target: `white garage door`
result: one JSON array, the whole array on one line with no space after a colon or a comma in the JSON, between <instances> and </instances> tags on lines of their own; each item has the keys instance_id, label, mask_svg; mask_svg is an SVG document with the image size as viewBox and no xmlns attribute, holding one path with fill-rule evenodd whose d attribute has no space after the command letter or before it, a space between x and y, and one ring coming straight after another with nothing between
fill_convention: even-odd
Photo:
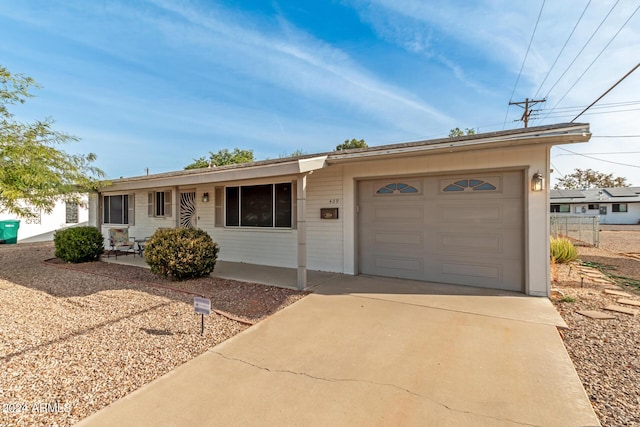
<instances>
[{"instance_id":1,"label":"white garage door","mask_svg":"<svg viewBox=\"0 0 640 427\"><path fill-rule=\"evenodd\" d=\"M516 171L476 174L458 174L454 176L395 178L358 181L358 210L359 268L361 273L376 275L519 291L523 291L524 241L523 172Z\"/></svg>"}]
</instances>

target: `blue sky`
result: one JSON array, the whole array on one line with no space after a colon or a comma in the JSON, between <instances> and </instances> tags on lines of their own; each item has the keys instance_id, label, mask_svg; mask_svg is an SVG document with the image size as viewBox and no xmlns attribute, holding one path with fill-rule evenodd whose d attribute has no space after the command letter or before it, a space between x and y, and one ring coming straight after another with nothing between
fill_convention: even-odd
<instances>
[{"instance_id":1,"label":"blue sky","mask_svg":"<svg viewBox=\"0 0 640 427\"><path fill-rule=\"evenodd\" d=\"M32 76L43 86L27 104L12 109L19 120L55 118L57 129L81 137L81 142L64 147L68 152L96 152L98 165L111 177L133 176L181 169L195 158L223 148L253 149L258 159L275 158L300 150L309 153L328 151L346 139L364 138L370 146L443 137L454 127L475 128L480 133L523 126L515 121L523 111L507 102L548 96L532 126L569 121L638 63L640 48L640 14L637 0L545 1L531 46L527 51L543 0L526 2L502 0L438 1L408 0L279 1L131 0L94 1L4 0L0 3L0 63L12 72ZM579 166L627 177L631 184L640 186L640 138L627 136L640 134L640 71L635 72L578 121L590 122L594 136L590 143L554 148L551 160L557 177Z\"/></svg>"}]
</instances>

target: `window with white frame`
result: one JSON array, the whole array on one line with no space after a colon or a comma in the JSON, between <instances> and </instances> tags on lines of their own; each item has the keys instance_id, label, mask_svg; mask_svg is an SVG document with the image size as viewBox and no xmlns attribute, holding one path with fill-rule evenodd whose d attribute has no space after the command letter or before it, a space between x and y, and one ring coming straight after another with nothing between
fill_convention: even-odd
<instances>
[{"instance_id":1,"label":"window with white frame","mask_svg":"<svg viewBox=\"0 0 640 427\"><path fill-rule=\"evenodd\" d=\"M157 191L148 193L148 216L153 217L172 217L172 193L170 189L165 191Z\"/></svg>"},{"instance_id":2,"label":"window with white frame","mask_svg":"<svg viewBox=\"0 0 640 427\"><path fill-rule=\"evenodd\" d=\"M588 204L588 209L591 210L599 210L600 207L599 204Z\"/></svg>"},{"instance_id":3,"label":"window with white frame","mask_svg":"<svg viewBox=\"0 0 640 427\"><path fill-rule=\"evenodd\" d=\"M568 204L551 204L550 207L550 212L555 213L570 213L570 205Z\"/></svg>"},{"instance_id":4,"label":"window with white frame","mask_svg":"<svg viewBox=\"0 0 640 427\"><path fill-rule=\"evenodd\" d=\"M134 214L133 210L134 206L134 194L121 194L119 195L107 195L103 196L103 224L126 224L133 225L134 218Z\"/></svg>"},{"instance_id":5,"label":"window with white frame","mask_svg":"<svg viewBox=\"0 0 640 427\"><path fill-rule=\"evenodd\" d=\"M229 227L239 226L244 227L292 228L292 183L286 183L225 187L225 225Z\"/></svg>"},{"instance_id":6,"label":"window with white frame","mask_svg":"<svg viewBox=\"0 0 640 427\"><path fill-rule=\"evenodd\" d=\"M627 204L625 203L616 203L612 204L612 212L623 213L628 211L627 208Z\"/></svg>"}]
</instances>

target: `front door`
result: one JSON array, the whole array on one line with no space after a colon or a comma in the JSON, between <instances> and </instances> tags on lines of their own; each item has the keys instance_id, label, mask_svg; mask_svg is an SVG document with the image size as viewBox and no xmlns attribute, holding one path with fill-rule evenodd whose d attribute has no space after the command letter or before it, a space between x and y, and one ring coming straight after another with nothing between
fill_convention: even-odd
<instances>
[{"instance_id":1,"label":"front door","mask_svg":"<svg viewBox=\"0 0 640 427\"><path fill-rule=\"evenodd\" d=\"M197 228L196 201L196 195L195 191L190 191L186 192L180 192L180 226L187 228Z\"/></svg>"}]
</instances>

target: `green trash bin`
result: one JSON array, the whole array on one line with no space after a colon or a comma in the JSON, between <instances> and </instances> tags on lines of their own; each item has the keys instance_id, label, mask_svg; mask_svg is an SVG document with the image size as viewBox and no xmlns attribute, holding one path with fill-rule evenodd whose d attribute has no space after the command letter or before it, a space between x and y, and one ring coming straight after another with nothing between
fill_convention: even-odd
<instances>
[{"instance_id":1,"label":"green trash bin","mask_svg":"<svg viewBox=\"0 0 640 427\"><path fill-rule=\"evenodd\" d=\"M20 220L5 220L0 222L0 243L13 244L17 243L18 230L20 225Z\"/></svg>"}]
</instances>

